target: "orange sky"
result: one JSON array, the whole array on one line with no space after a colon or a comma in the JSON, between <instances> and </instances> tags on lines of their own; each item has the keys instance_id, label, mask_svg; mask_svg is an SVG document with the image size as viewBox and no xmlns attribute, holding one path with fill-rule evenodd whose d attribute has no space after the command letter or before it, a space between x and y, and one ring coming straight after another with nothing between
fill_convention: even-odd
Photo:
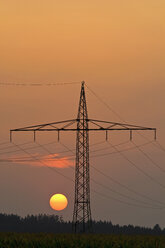
<instances>
[{"instance_id":1,"label":"orange sky","mask_svg":"<svg viewBox=\"0 0 165 248\"><path fill-rule=\"evenodd\" d=\"M109 84L109 80L118 81L121 83L134 83L137 79L140 84L144 78L152 83L154 79L160 81L164 79L164 75L163 70L164 66L165 20L164 12L165 4L164 0L124 1L85 1L81 2L77 1L56 1L52 0L46 1L16 1L2 0L0 4L0 29L1 33L0 46L0 51L1 57L0 66L1 80L9 81L13 80L20 81L48 81L50 80L65 81L85 79L94 81L98 83L102 80Z\"/></svg>"},{"instance_id":2,"label":"orange sky","mask_svg":"<svg viewBox=\"0 0 165 248\"><path fill-rule=\"evenodd\" d=\"M164 144L165 134L164 130L165 122L164 112L165 98L165 14L165 0L119 0L115 1L105 0L78 1L30 0L0 0L0 83L11 82L21 83L74 82L85 80L90 87L118 112L127 122L139 125L158 127L158 140ZM0 86L0 115L1 119L0 137L1 141L8 139L9 129L35 124L56 121L65 119L76 118L79 98L80 85L69 85L71 86L37 87L10 87ZM0 196L3 202L0 212L13 212L24 215L29 213L50 212L46 204L48 196L61 190L71 198L71 203L64 214L66 218L70 218L72 211L72 205L74 188L51 172L20 165L12 167L12 165L0 164ZM150 182L146 185L145 179L131 170L119 157L111 159L108 157L91 161L96 165L115 177L133 187L150 192L152 187L153 195L161 199L164 192L160 191ZM125 207L126 215L121 214L121 205L116 206L114 202L106 202L104 211L100 212L102 202L93 196L93 204L100 207L93 212L95 218L99 216L103 219L109 218L115 222L151 225L157 221L165 226L161 213L145 212L139 211L135 217L133 208L130 212ZM113 121L120 121L114 114L109 112L86 88L89 113L90 117ZM72 148L75 146L75 135L69 134L63 134L60 139ZM46 143L57 138L56 134L38 135L38 142ZM16 142L25 142L31 140L32 136L17 134L14 135ZM164 181L162 174L151 169L148 164L147 169L160 180ZM163 165L164 158L162 153L154 151L155 158ZM96 137L92 133L91 143L104 139L104 134ZM112 142L120 143L122 135L112 135ZM34 205L27 205L22 209L22 200L29 202L32 197ZM64 148L57 144L57 150L51 146L51 151L56 154ZM93 171L92 176L96 177L100 182L104 182L104 178L100 177ZM69 168L65 168L66 174L74 177L74 173L70 172ZM132 159L143 159L132 152ZM17 195L17 201L13 197L13 191ZM42 181L46 182L45 187L41 187ZM108 213L111 205L113 214ZM34 202L37 194L39 201ZM27 198L23 196L26 191ZM49 156L45 152L43 156ZM21 183L22 189L18 188ZM7 198L6 194L12 197Z\"/></svg>"}]
</instances>

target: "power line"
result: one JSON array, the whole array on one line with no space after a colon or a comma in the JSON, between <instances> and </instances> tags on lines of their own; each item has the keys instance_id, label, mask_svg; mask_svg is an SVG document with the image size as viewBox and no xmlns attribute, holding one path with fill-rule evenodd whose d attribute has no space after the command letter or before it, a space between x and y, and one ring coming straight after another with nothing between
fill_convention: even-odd
<instances>
[{"instance_id":1,"label":"power line","mask_svg":"<svg viewBox=\"0 0 165 248\"><path fill-rule=\"evenodd\" d=\"M11 144L13 143L8 143L11 145L7 147L4 147L0 148L0 151L10 149L16 148ZM27 143L22 143L20 144L21 146L26 145L34 142L25 142ZM0 154L1 154L1 153L0 152Z\"/></svg>"},{"instance_id":2,"label":"power line","mask_svg":"<svg viewBox=\"0 0 165 248\"><path fill-rule=\"evenodd\" d=\"M128 186L123 184L117 180L106 174L101 171L94 166L90 164L91 167L100 174L103 175L103 176L116 184L121 187L132 193L134 193L134 194L139 196L145 199L147 199L151 201L152 202L157 202L159 204L164 205L164 203L155 199L152 198L148 196L133 189L128 187Z\"/></svg>"},{"instance_id":3,"label":"power line","mask_svg":"<svg viewBox=\"0 0 165 248\"><path fill-rule=\"evenodd\" d=\"M165 173L165 169L164 169L157 164L151 157L138 146L135 144L136 143L132 141L132 142L135 146L148 160L154 165L158 168L164 173Z\"/></svg>"},{"instance_id":4,"label":"power line","mask_svg":"<svg viewBox=\"0 0 165 248\"><path fill-rule=\"evenodd\" d=\"M143 206L135 204L134 204L120 200L117 199L113 197L108 197L110 198L114 200L114 199L121 203L128 205L147 208L156 209L161 209L165 207L155 206L157 207L152 207L151 204L149 204L143 201L135 199L136 198L130 197L128 196L115 190L113 190L113 189L102 184L93 179L90 179L96 184L102 186L102 187L107 189L114 193L118 194L119 195L128 199L133 200L137 202L139 202L145 205L150 205L148 206ZM51 154L50 151L43 146L41 147L49 153L47 154ZM70 151L72 151L72 149L69 149L67 146L60 142L62 145ZM73 169L72 167L69 168Z\"/></svg>"},{"instance_id":5,"label":"power line","mask_svg":"<svg viewBox=\"0 0 165 248\"><path fill-rule=\"evenodd\" d=\"M1 147L0 150L1 151L1 150L5 150L15 148L11 142L2 142L4 143L0 143L0 147L2 145L8 144L9 145L10 143L10 146ZM91 147L99 145L105 143L105 141L99 141L101 142L97 142L95 143L90 145ZM58 141L54 141L52 142L42 144L45 145L49 145L53 144L58 143ZM34 142L29 142L18 144L20 145L24 145L30 143L35 143L33 144L37 143L33 141ZM118 143L120 144L116 144L117 146L123 143ZM37 148L37 146L33 147L36 148ZM75 151L75 149L72 150ZM0 153L0 155L1 154L3 153ZM64 152L66 152L65 150Z\"/></svg>"},{"instance_id":6,"label":"power line","mask_svg":"<svg viewBox=\"0 0 165 248\"><path fill-rule=\"evenodd\" d=\"M104 185L105 184L100 183L93 179L91 179L94 183L104 188L105 189L106 189L121 196L126 198L130 200L132 200L139 203L140 202L141 204L148 205L146 206L150 208L154 208L156 207L157 208L165 208L165 206L163 207L158 206L158 205L154 207L152 205L143 201L134 198L124 194L109 187ZM142 205L141 207L143 207Z\"/></svg>"},{"instance_id":7,"label":"power line","mask_svg":"<svg viewBox=\"0 0 165 248\"><path fill-rule=\"evenodd\" d=\"M102 157L107 156L113 154L119 153L117 151L116 152L112 152L101 154L91 156L92 158L95 157L101 157L104 156ZM135 147L132 147L128 148L120 150L121 152L128 151L135 149L137 148ZM151 141L146 143L145 143L138 146L139 147L141 147L149 144L153 142Z\"/></svg>"},{"instance_id":8,"label":"power line","mask_svg":"<svg viewBox=\"0 0 165 248\"><path fill-rule=\"evenodd\" d=\"M126 160L135 168L144 175L156 184L160 186L161 188L165 189L165 185L164 185L155 179L142 169L135 164L134 162L129 159L128 158L128 157L115 147L110 143L107 141L116 151L118 151L119 154Z\"/></svg>"},{"instance_id":9,"label":"power line","mask_svg":"<svg viewBox=\"0 0 165 248\"><path fill-rule=\"evenodd\" d=\"M157 147L159 146L160 149L165 152L165 148L157 141L156 142L158 146Z\"/></svg>"},{"instance_id":10,"label":"power line","mask_svg":"<svg viewBox=\"0 0 165 248\"><path fill-rule=\"evenodd\" d=\"M16 152L20 152L20 149L16 149L18 150L10 151L0 152L0 155L3 155L12 153ZM28 150L32 150L40 147L42 145L38 143L38 146L34 145L36 146L29 147L25 149L25 148L23 149ZM12 146L3 148L0 148L0 151L3 150L16 148L13 145ZM16 159L14 160L21 158L21 159L25 159L28 157L10 157L11 160L14 159ZM60 154L70 152L67 150L63 151L59 151L56 153ZM58 143L57 141L52 141L54 142L50 142L43 145L48 145ZM105 143L105 141L103 142L98 142L91 145L92 146L96 146L102 143ZM21 146L27 144L32 143L34 142L26 142L28 143L24 143L20 144ZM8 159L3 159L3 163L6 160L7 163L10 160ZM68 157L73 157L73 155L69 155ZM36 156L42 158L44 155L42 156ZM13 144L10 142L10 143L8 142L9 144ZM71 150L74 151L75 151L75 149ZM1 159L0 162L2 161ZM35 142L34 144L36 144ZM11 161L9 162L13 162Z\"/></svg>"},{"instance_id":11,"label":"power line","mask_svg":"<svg viewBox=\"0 0 165 248\"><path fill-rule=\"evenodd\" d=\"M105 150L109 150L109 147L105 148L104 146L103 148L94 150L91 150L90 153L93 153L104 150L105 152ZM114 145L116 146L119 146L130 143L130 140L124 142L122 142L118 144ZM105 141L104 142L105 144Z\"/></svg>"},{"instance_id":12,"label":"power line","mask_svg":"<svg viewBox=\"0 0 165 248\"><path fill-rule=\"evenodd\" d=\"M97 94L96 93L93 89L91 89L86 83L86 86L89 90L102 104L107 107L108 110L116 115L117 118L118 116L118 119L126 124L126 121L122 118L120 114L118 113L108 104ZM146 140L149 141L149 139L137 130L134 131ZM160 144L160 148L165 151L165 147L164 149ZM151 143L154 145L155 145L155 143ZM159 144L158 141L157 143Z\"/></svg>"},{"instance_id":13,"label":"power line","mask_svg":"<svg viewBox=\"0 0 165 248\"><path fill-rule=\"evenodd\" d=\"M1 152L0 155L2 154L5 155L3 154L8 154L16 152L19 152L20 150L21 149L16 149L18 150L3 152ZM7 142L10 144L12 144L10 147L0 148L0 151L3 150L15 148L12 143L10 142L11 143ZM36 146L34 146L26 148L25 150L32 150L40 147L40 145ZM10 159L17 159L22 158L20 159L25 159L28 157L10 157ZM57 141L52 141L54 142L50 142L43 145L48 145L58 143ZM58 151L58 154L66 153L70 151L66 150L64 151ZM101 143L102 143L104 142L100 142L96 143L90 146L94 146L97 145ZM37 144L33 142L28 142L27 143L19 144L22 145L26 144L31 143ZM36 156L42 158L44 155L42 156ZM75 149L72 150L75 151Z\"/></svg>"},{"instance_id":14,"label":"power line","mask_svg":"<svg viewBox=\"0 0 165 248\"><path fill-rule=\"evenodd\" d=\"M39 86L50 86L48 87L53 86L68 85L73 85L82 83L80 82L62 82L52 83L54 82L50 83L20 83L16 82L2 83L1 81L0 86L20 86L18 87L23 86L29 86L27 87L32 86L32 87Z\"/></svg>"},{"instance_id":15,"label":"power line","mask_svg":"<svg viewBox=\"0 0 165 248\"><path fill-rule=\"evenodd\" d=\"M124 119L115 111L104 101L103 102L102 98L97 95L90 87L86 85L86 86L94 96L112 112L121 120L125 123L126 123ZM163 188L165 188L165 186L156 180L151 176L149 175L144 171L138 167L137 166L136 164L129 160L126 156L120 152L120 154L122 154L122 156L141 172L146 176ZM144 152L140 149L140 147L137 148L141 151L142 151L143 154L157 167L162 171L164 172L164 169L162 168L154 161ZM150 140L142 134L136 130L134 131L137 132L140 136L144 138L148 141ZM165 151L164 147L162 146L156 141L159 146L161 149L161 150ZM152 142L153 146L154 145L156 144Z\"/></svg>"},{"instance_id":16,"label":"power line","mask_svg":"<svg viewBox=\"0 0 165 248\"><path fill-rule=\"evenodd\" d=\"M157 210L160 209L158 210L163 209L165 208L154 207L156 208L152 207L142 206L137 204L126 202L122 200L116 198L105 194L103 193L101 193L93 189L92 190L93 192L107 199L108 198L123 204L126 205L140 208L153 209Z\"/></svg>"},{"instance_id":17,"label":"power line","mask_svg":"<svg viewBox=\"0 0 165 248\"><path fill-rule=\"evenodd\" d=\"M0 154L5 154L12 153L20 151L19 149L13 151L1 152ZM40 146L34 146L26 148L26 150L29 150L38 148ZM52 141L54 142L50 142L44 145L54 144L58 142L56 141ZM29 143L33 143L36 144L33 142L27 142L27 144ZM24 144L19 144L22 145ZM11 142L10 143L11 145ZM26 143L25 142L25 144L26 144ZM7 148L6 147L6 149L7 149ZM0 150L1 150L1 149L0 148Z\"/></svg>"},{"instance_id":18,"label":"power line","mask_svg":"<svg viewBox=\"0 0 165 248\"><path fill-rule=\"evenodd\" d=\"M41 164L54 171L58 174L64 177L68 180L74 182L71 178L65 175L57 170L53 167L49 166L45 163L39 159L37 158L33 155L32 155L28 152L18 145L14 143L13 142L14 145L27 154L36 161L37 161Z\"/></svg>"},{"instance_id":19,"label":"power line","mask_svg":"<svg viewBox=\"0 0 165 248\"><path fill-rule=\"evenodd\" d=\"M120 115L109 106L103 99L99 96L86 84L85 85L94 96L104 105L112 112L121 120L123 121L123 120Z\"/></svg>"},{"instance_id":20,"label":"power line","mask_svg":"<svg viewBox=\"0 0 165 248\"><path fill-rule=\"evenodd\" d=\"M108 195L108 198L112 199L121 203L124 204L132 206L140 207L145 208L158 209L162 209L162 207L157 207L143 206L136 204L134 204L120 200L113 197L109 197ZM111 191L115 193L120 195L121 196L125 197L129 199L134 200L138 202L140 202L146 205L146 203L139 200L137 200L133 198L127 196L114 190L110 188L105 186L105 185L99 183L94 180L91 180L95 183L102 186L102 187L107 188ZM42 145L40 145L42 148L48 152L48 154L51 154L49 150ZM42 163L40 164L42 164L52 169L55 169L46 165L46 164L39 160ZM92 191L100 195L98 191L97 193L97 191L92 189ZM36 161L38 161L38 159L35 158ZM67 176L65 176L62 174L65 178ZM72 167L69 168L73 169ZM55 172L57 172L56 169ZM35 156L30 156L33 157ZM61 176L61 173L60 174Z\"/></svg>"},{"instance_id":21,"label":"power line","mask_svg":"<svg viewBox=\"0 0 165 248\"><path fill-rule=\"evenodd\" d=\"M42 145L37 142L35 142L35 144L39 144L38 145L26 148L25 150L29 150L38 148ZM18 149L17 150L11 151L9 151L1 152L0 155L3 154L3 155L6 154L13 153L21 150ZM105 150L110 148L102 148L100 149L99 149L91 151L91 153L95 153L96 151L100 151ZM11 146L10 147L0 148L0 152L2 150L12 149L16 147ZM56 153L61 154L69 152L68 150L63 150L65 151L59 151ZM103 142L98 142L91 145L91 146L95 146L100 144L105 143L105 141ZM57 143L59 142L54 141L52 142L50 142L46 144L42 144L44 145L48 145ZM122 143L117 144L114 146L119 146L125 143L126 143L128 142L124 142ZM30 143L34 143L32 142L26 142L28 143L19 144L22 145L28 144ZM111 152L113 153L108 153L107 155L113 154L117 152ZM42 155L38 156L40 155L36 156L41 158L45 155ZM13 159L19 159L20 157L14 157ZM26 159L26 157L21 157L21 160L22 159ZM68 157L73 157L73 155L68 155ZM75 151L75 149L70 150L73 151ZM98 155L96 155L91 156L94 157ZM11 160L12 158L11 156L10 158ZM129 148L132 149L134 148ZM124 150L125 152L125 149ZM104 154L103 155L104 157Z\"/></svg>"},{"instance_id":22,"label":"power line","mask_svg":"<svg viewBox=\"0 0 165 248\"><path fill-rule=\"evenodd\" d=\"M130 206L138 207L143 208L159 209L162 209L162 207L155 207L143 206L136 204L127 202L116 198L111 196L106 195L102 193L100 193L97 191L93 189L92 188L92 192L96 193L97 195L111 199L123 204ZM29 155L31 157L42 164L43 165L50 169L59 174L68 180L74 182L70 177L66 176L62 173L58 171L53 167L53 168L44 163L38 159L37 158L26 151L18 145L14 143L12 143L16 146L20 148L19 149L23 151ZM45 150L45 147L44 148Z\"/></svg>"},{"instance_id":23,"label":"power line","mask_svg":"<svg viewBox=\"0 0 165 248\"><path fill-rule=\"evenodd\" d=\"M90 163L90 166L96 170L96 171L101 173L101 174L105 176L112 181L126 189L142 197L151 201L157 202L157 203L162 205L163 204L164 206L164 203L153 199L143 194L141 194L136 191L132 189L128 189L130 188L118 182L112 178L103 173L97 169ZM96 180L92 179L90 179L96 183L96 184L101 185L103 186L101 187L107 188L114 193L121 195L124 197L128 198L132 200L138 201L144 204L149 204L143 201L139 200L138 200L134 198L128 196L117 191L112 189L112 188L106 186L100 183L96 182ZM70 151L72 150L69 148L64 144L60 142L61 144L62 145L67 149ZM73 168L71 167L70 167L71 169ZM149 205L151 205L150 203Z\"/></svg>"}]
</instances>

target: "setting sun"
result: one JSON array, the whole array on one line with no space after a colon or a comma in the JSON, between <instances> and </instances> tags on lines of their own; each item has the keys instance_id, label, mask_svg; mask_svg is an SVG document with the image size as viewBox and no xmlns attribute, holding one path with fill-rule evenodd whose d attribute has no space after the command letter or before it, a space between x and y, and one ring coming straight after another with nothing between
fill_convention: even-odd
<instances>
[{"instance_id":1,"label":"setting sun","mask_svg":"<svg viewBox=\"0 0 165 248\"><path fill-rule=\"evenodd\" d=\"M68 201L66 197L62 194L54 194L50 199L49 203L50 203L51 208L58 211L62 210L66 208L68 204Z\"/></svg>"}]
</instances>

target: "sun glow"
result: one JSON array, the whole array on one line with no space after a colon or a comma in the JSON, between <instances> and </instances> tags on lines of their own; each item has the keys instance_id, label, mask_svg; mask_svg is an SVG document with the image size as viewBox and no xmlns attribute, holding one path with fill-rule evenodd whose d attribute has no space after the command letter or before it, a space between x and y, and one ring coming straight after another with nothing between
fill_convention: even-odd
<instances>
[{"instance_id":1,"label":"sun glow","mask_svg":"<svg viewBox=\"0 0 165 248\"><path fill-rule=\"evenodd\" d=\"M60 211L66 208L68 204L68 201L66 197L62 194L54 194L50 199L49 203L50 203L51 208L55 210Z\"/></svg>"}]
</instances>

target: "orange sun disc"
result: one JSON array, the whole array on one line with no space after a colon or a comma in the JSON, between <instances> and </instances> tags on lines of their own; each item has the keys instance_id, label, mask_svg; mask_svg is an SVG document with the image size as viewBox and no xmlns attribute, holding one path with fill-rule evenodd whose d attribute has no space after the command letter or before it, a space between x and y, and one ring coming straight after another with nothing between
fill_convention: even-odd
<instances>
[{"instance_id":1,"label":"orange sun disc","mask_svg":"<svg viewBox=\"0 0 165 248\"><path fill-rule=\"evenodd\" d=\"M66 208L68 204L68 201L66 197L62 194L54 194L50 199L49 203L50 203L51 208L58 211L62 210Z\"/></svg>"}]
</instances>

